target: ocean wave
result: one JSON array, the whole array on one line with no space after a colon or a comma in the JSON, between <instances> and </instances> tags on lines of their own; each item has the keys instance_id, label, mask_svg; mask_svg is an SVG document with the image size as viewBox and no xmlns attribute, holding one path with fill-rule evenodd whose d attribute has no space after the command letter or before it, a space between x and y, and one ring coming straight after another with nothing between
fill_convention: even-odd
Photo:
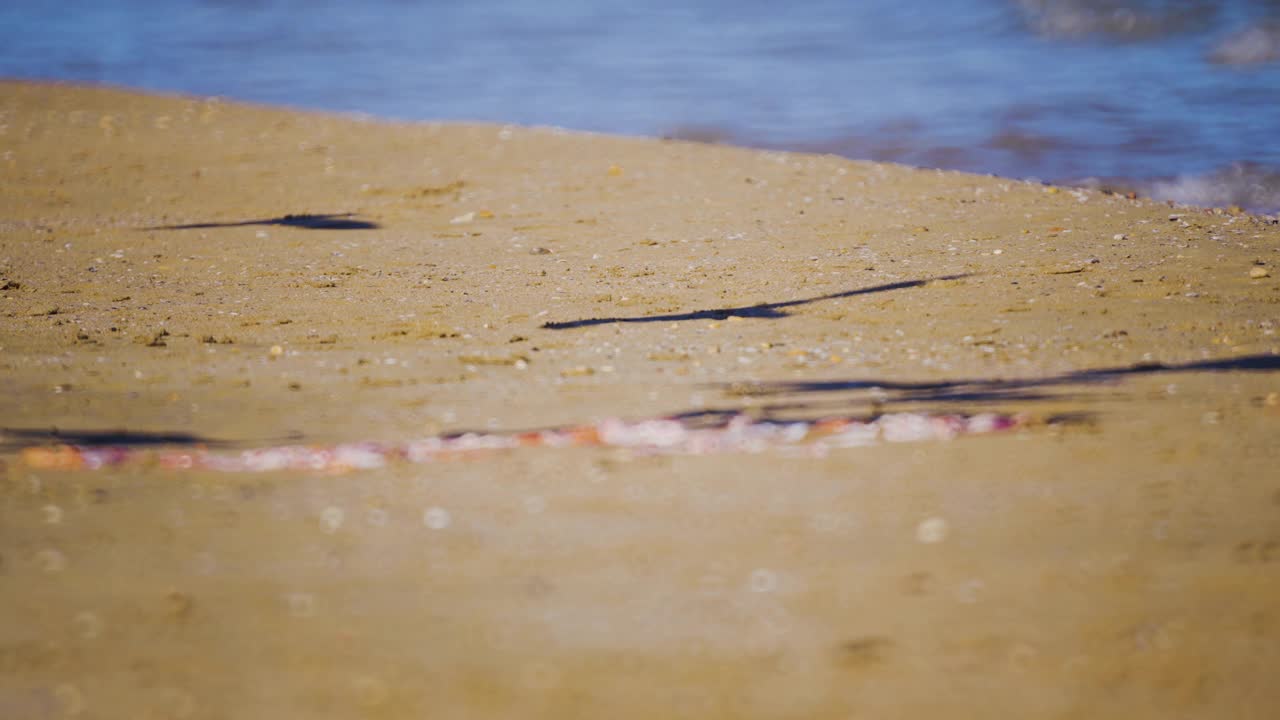
<instances>
[{"instance_id":1,"label":"ocean wave","mask_svg":"<svg viewBox=\"0 0 1280 720\"><path fill-rule=\"evenodd\" d=\"M1217 14L1217 3L1198 0L1149 1L1145 2L1114 0L1012 0L1023 15L1024 22L1035 32L1046 37L1070 39L1092 37L1125 41L1149 40L1206 28Z\"/></svg>"},{"instance_id":2,"label":"ocean wave","mask_svg":"<svg viewBox=\"0 0 1280 720\"><path fill-rule=\"evenodd\" d=\"M1208 55L1208 60L1216 64L1244 66L1280 61L1280 19L1259 24L1237 32L1225 38L1215 45Z\"/></svg>"},{"instance_id":3,"label":"ocean wave","mask_svg":"<svg viewBox=\"0 0 1280 720\"><path fill-rule=\"evenodd\" d=\"M1172 201L1176 203L1206 207L1228 207L1235 206L1259 213L1272 213L1280 211L1280 170L1252 163L1236 163L1213 172L1197 175L1183 175L1176 178L1150 181L1141 184L1142 192L1154 199Z\"/></svg>"}]
</instances>

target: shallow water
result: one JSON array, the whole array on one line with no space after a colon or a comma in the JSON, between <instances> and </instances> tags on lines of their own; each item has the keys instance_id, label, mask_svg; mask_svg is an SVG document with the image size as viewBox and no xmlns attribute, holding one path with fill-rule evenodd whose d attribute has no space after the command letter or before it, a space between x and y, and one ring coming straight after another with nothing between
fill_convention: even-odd
<instances>
[{"instance_id":1,"label":"shallow water","mask_svg":"<svg viewBox=\"0 0 1280 720\"><path fill-rule=\"evenodd\" d=\"M406 119L484 120L636 134L672 134L1048 180L1122 177L1171 200L1280 208L1280 111L1280 3L1242 0L1227 2L1124 2L1101 0L964 0L946 5L885 0L785 3L663 0L642 4L501 0L481 3L180 1L167 3L130 0L112 3L11 3L0 9L0 75L99 82Z\"/></svg>"}]
</instances>

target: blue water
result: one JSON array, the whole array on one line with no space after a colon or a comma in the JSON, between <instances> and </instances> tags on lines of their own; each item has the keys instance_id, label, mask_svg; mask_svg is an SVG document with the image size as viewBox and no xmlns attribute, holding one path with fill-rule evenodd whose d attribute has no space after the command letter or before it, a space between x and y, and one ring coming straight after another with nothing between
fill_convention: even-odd
<instances>
[{"instance_id":1,"label":"blue water","mask_svg":"<svg viewBox=\"0 0 1280 720\"><path fill-rule=\"evenodd\" d=\"M0 2L0 76L96 82L404 119L482 120L623 133L711 138L752 145L837 152L845 155L1048 180L1126 178L1175 196L1202 182L1201 192L1235 183L1229 202L1280 208L1280 2L1266 0L1138 2L1131 0L851 0L659 0L642 1L520 0L412 2L408 0L71 0L48 2Z\"/></svg>"}]
</instances>

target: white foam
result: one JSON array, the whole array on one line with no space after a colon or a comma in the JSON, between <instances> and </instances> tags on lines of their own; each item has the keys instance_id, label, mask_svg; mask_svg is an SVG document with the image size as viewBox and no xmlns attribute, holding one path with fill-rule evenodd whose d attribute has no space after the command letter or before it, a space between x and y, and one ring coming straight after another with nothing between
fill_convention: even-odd
<instances>
[{"instance_id":1,"label":"white foam","mask_svg":"<svg viewBox=\"0 0 1280 720\"><path fill-rule=\"evenodd\" d=\"M1209 61L1214 63L1239 66L1255 65L1272 62L1280 61L1280 22L1269 22L1247 28L1225 38L1214 46L1208 55Z\"/></svg>"},{"instance_id":2,"label":"white foam","mask_svg":"<svg viewBox=\"0 0 1280 720\"><path fill-rule=\"evenodd\" d=\"M1171 201L1182 204L1210 207L1238 206L1252 211L1265 213L1280 210L1280 170L1249 163L1236 163L1227 167L1210 173L1198 175L1183 175L1171 180L1158 180L1150 182L1144 189L1145 193L1154 199Z\"/></svg>"}]
</instances>

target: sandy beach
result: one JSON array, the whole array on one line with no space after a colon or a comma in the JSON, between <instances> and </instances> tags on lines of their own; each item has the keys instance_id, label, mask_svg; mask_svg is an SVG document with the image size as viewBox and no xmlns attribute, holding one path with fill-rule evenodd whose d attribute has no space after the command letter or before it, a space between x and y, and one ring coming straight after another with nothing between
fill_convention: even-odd
<instances>
[{"instance_id":1,"label":"sandy beach","mask_svg":"<svg viewBox=\"0 0 1280 720\"><path fill-rule=\"evenodd\" d=\"M848 718L852 717L1271 718L1280 698L1280 254L1280 224L1235 210L1184 207L1093 191L818 156L499 125L403 124L100 88L0 82L0 717ZM180 471L138 462L101 470L43 467L22 450L78 441L240 449L489 433L717 412L794 422L900 413L1003 414L1021 419L1013 432L804 452L804 447L710 454L544 446L344 473Z\"/></svg>"}]
</instances>

